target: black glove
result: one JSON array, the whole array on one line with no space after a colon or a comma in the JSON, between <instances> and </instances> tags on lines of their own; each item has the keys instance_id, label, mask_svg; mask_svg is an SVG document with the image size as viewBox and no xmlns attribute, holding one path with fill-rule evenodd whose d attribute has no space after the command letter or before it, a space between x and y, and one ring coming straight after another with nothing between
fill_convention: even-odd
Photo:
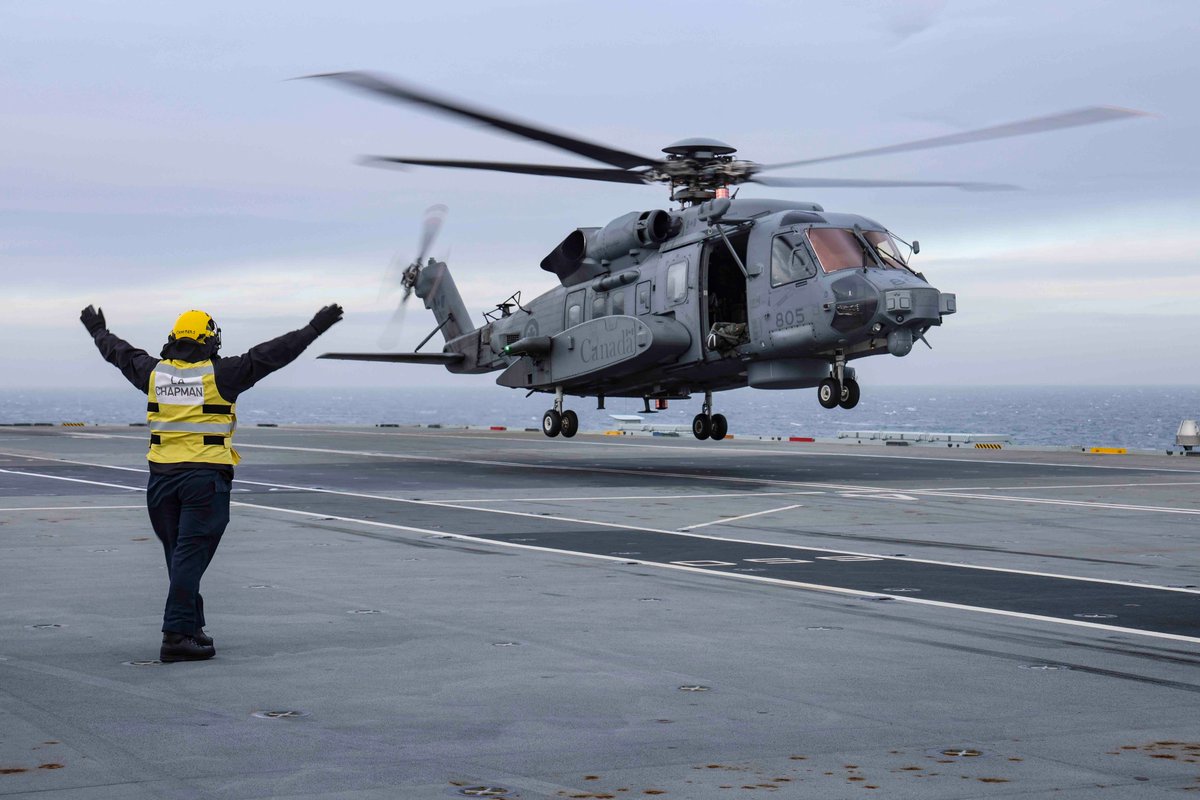
<instances>
[{"instance_id":1,"label":"black glove","mask_svg":"<svg viewBox=\"0 0 1200 800\"><path fill-rule=\"evenodd\" d=\"M93 337L99 332L106 329L106 324L104 315L102 309L95 309L92 304L81 310L80 319L87 330Z\"/></svg>"},{"instance_id":2,"label":"black glove","mask_svg":"<svg viewBox=\"0 0 1200 800\"><path fill-rule=\"evenodd\" d=\"M324 333L335 324L342 319L343 311L342 307L335 303L320 309L312 319L310 325L316 330L319 335Z\"/></svg>"}]
</instances>

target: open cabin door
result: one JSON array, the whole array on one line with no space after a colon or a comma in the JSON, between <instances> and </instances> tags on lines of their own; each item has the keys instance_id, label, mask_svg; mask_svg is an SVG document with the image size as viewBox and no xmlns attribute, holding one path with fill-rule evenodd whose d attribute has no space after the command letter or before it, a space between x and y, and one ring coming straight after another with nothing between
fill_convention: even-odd
<instances>
[{"instance_id":1,"label":"open cabin door","mask_svg":"<svg viewBox=\"0 0 1200 800\"><path fill-rule=\"evenodd\" d=\"M749 341L748 330L747 280L725 242L719 237L705 241L701 262L700 284L702 288L700 315L704 360L714 360L726 357L737 347ZM749 231L728 236L730 243L743 264L747 263Z\"/></svg>"}]
</instances>

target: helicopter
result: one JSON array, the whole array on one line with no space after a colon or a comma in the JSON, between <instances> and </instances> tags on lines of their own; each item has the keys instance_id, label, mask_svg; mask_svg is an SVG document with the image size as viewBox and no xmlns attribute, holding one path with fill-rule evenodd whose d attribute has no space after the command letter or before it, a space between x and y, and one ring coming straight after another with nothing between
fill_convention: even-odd
<instances>
[{"instance_id":1,"label":"helicopter","mask_svg":"<svg viewBox=\"0 0 1200 800\"><path fill-rule=\"evenodd\" d=\"M565 407L565 397L596 398L600 410L608 397L642 397L647 412L702 392L703 402L691 426L696 439L718 441L728 436L728 419L714 410L713 393L746 386L768 390L815 388L821 407L855 408L862 396L852 361L874 355L906 356L927 333L957 311L955 295L935 288L909 262L921 251L867 216L829 211L814 202L736 198L736 186L747 183L784 188L849 188L951 187L971 191L1015 190L1008 184L937 181L904 181L768 176L761 173L777 169L999 139L1143 116L1136 110L1097 106L890 146L767 165L735 158L736 148L712 138L688 138L663 148L664 157L652 158L598 144L488 111L368 72L352 71L306 76L477 123L605 164L597 167L381 156L364 158L368 165L445 167L623 183L668 185L673 208L627 212L600 227L576 227L542 259L540 267L556 276L560 286L524 303L518 291L484 315L483 325L474 327L446 263L426 256L444 216L444 207L427 216L417 256L398 276L402 294L397 315L414 292L438 323L413 352L325 353L319 358L442 365L453 374L499 373L498 385L554 395L553 405L541 418L544 435L572 437L579 431L579 414ZM420 352L437 332L445 338L441 352Z\"/></svg>"}]
</instances>

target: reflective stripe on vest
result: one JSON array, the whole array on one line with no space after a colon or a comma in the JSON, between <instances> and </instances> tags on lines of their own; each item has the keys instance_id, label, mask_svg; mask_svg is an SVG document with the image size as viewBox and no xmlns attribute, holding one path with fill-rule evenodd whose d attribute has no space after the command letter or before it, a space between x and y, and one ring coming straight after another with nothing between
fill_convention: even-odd
<instances>
[{"instance_id":1,"label":"reflective stripe on vest","mask_svg":"<svg viewBox=\"0 0 1200 800\"><path fill-rule=\"evenodd\" d=\"M191 462L233 465L241 460L231 444L236 425L235 405L221 396L216 386L214 369L211 361L195 362L164 360L155 365L148 387L147 418L151 434L148 460L159 463L176 463Z\"/></svg>"},{"instance_id":2,"label":"reflective stripe on vest","mask_svg":"<svg viewBox=\"0 0 1200 800\"><path fill-rule=\"evenodd\" d=\"M200 423L155 421L151 425L152 430L160 432L165 431L197 433L202 434L215 434L227 436L232 436L234 428L233 423Z\"/></svg>"},{"instance_id":3,"label":"reflective stripe on vest","mask_svg":"<svg viewBox=\"0 0 1200 800\"><path fill-rule=\"evenodd\" d=\"M186 365L181 367L167 361L161 361L155 366L155 371L167 375L182 378L215 374L211 361L190 363L177 361Z\"/></svg>"}]
</instances>

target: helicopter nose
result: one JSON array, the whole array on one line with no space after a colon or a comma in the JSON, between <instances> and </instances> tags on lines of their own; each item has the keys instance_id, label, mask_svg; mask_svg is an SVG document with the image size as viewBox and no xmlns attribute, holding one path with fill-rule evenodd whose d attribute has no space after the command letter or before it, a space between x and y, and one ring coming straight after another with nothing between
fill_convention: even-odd
<instances>
[{"instance_id":1,"label":"helicopter nose","mask_svg":"<svg viewBox=\"0 0 1200 800\"><path fill-rule=\"evenodd\" d=\"M951 293L943 293L932 287L925 286L883 290L883 301L879 313L878 330L890 329L887 335L887 349L894 356L905 356L911 351L914 340L914 330L932 325L939 325L944 315L956 312L956 296Z\"/></svg>"},{"instance_id":2,"label":"helicopter nose","mask_svg":"<svg viewBox=\"0 0 1200 800\"><path fill-rule=\"evenodd\" d=\"M935 288L907 288L884 291L884 308L888 316L896 323L908 323L923 320L936 319L940 318L940 293Z\"/></svg>"}]
</instances>

